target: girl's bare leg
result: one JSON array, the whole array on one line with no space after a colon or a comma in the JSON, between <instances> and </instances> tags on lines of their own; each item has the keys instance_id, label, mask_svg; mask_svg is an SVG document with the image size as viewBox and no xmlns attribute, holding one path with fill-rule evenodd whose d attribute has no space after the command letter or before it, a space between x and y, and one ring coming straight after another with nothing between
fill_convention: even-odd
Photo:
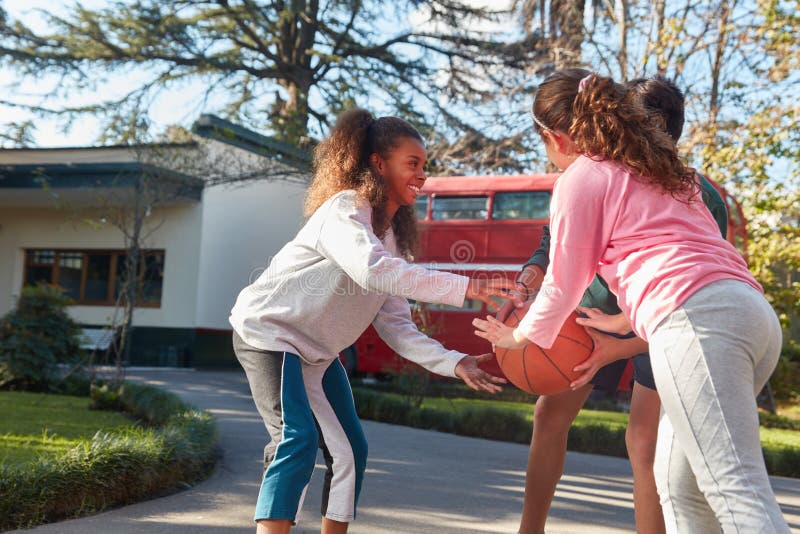
<instances>
[{"instance_id":1,"label":"girl's bare leg","mask_svg":"<svg viewBox=\"0 0 800 534\"><path fill-rule=\"evenodd\" d=\"M289 520L280 520L264 519L257 521L257 534L289 534L293 522Z\"/></svg>"},{"instance_id":2,"label":"girl's bare leg","mask_svg":"<svg viewBox=\"0 0 800 534\"><path fill-rule=\"evenodd\" d=\"M523 507L520 529L520 534L542 534L557 484L563 473L567 446L567 435L572 423L585 402L593 386L588 384L574 391L571 390L557 395L539 397L535 406L533 433L528 459Z\"/></svg>"},{"instance_id":3,"label":"girl's bare leg","mask_svg":"<svg viewBox=\"0 0 800 534\"><path fill-rule=\"evenodd\" d=\"M626 444L633 473L633 493L637 532L659 534L665 533L665 525L656 485L653 468L655 456L660 410L660 400L657 392L634 382L631 401L629 422L626 433Z\"/></svg>"},{"instance_id":4,"label":"girl's bare leg","mask_svg":"<svg viewBox=\"0 0 800 534\"><path fill-rule=\"evenodd\" d=\"M350 523L337 521L327 518L323 518L322 523L321 534L346 534L349 524Z\"/></svg>"}]
</instances>

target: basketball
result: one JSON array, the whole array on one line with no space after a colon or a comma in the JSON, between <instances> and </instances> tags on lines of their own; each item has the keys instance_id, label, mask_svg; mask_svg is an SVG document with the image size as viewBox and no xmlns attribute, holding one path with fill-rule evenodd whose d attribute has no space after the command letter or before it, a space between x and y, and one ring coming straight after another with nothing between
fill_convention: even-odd
<instances>
[{"instance_id":1,"label":"basketball","mask_svg":"<svg viewBox=\"0 0 800 534\"><path fill-rule=\"evenodd\" d=\"M571 382L581 375L571 369L588 358L593 349L593 342L584 328L576 323L577 314L573 311L563 325L556 340L551 348L545 350L531 342L522 349L506 349L497 347L495 353L500 368L508 380L522 390L539 395L553 395L567 390ZM522 308L515 308L504 323L508 326L515 327L524 316L533 301L530 301Z\"/></svg>"}]
</instances>

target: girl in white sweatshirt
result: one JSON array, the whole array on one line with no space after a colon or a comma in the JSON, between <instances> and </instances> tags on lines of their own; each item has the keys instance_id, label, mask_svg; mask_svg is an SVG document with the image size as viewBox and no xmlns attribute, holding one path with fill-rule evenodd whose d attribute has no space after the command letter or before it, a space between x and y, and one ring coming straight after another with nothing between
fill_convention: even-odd
<instances>
[{"instance_id":1,"label":"girl in white sweatshirt","mask_svg":"<svg viewBox=\"0 0 800 534\"><path fill-rule=\"evenodd\" d=\"M229 318L234 330L234 349L245 370L255 402L272 439L265 449L265 473L255 512L259 533L288 532L294 521L313 470L318 447L322 447L328 468L322 501L323 533L346 532L355 510L366 463L367 445L355 408L349 383L337 355L353 343L370 324L395 352L441 375L461 378L471 388L496 392L504 380L481 371L476 364L491 358L491 354L474 357L447 349L415 328L407 299L461 306L466 298L488 299L489 295L502 295L514 285L504 280L472 280L455 274L433 271L406 262L417 240L414 202L425 180L426 151L420 134L407 122L395 117L374 118L368 111L357 109L341 114L330 136L319 144L314 153L314 177L306 198L306 211L310 218L294 239L280 250L263 274L241 292Z\"/></svg>"}]
</instances>

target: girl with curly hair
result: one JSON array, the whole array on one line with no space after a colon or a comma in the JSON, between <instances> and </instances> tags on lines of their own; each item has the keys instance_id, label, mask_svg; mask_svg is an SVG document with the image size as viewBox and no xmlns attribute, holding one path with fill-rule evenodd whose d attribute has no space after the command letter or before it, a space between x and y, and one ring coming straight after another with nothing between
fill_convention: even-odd
<instances>
[{"instance_id":1,"label":"girl with curly hair","mask_svg":"<svg viewBox=\"0 0 800 534\"><path fill-rule=\"evenodd\" d=\"M254 401L272 439L265 449L265 472L255 511L258 533L288 532L293 524L315 464L316 450L321 446L327 464L322 509L324 533L345 532L353 519L366 463L367 444L357 416L347 376L337 356L371 324L395 352L440 375L460 378L473 389L496 392L506 380L484 373L477 364L492 358L491 353L475 357L447 349L415 328L407 299L462 307L466 297L488 301L490 295L501 296L514 284L506 280L473 280L451 273L432 271L407 262L417 240L414 203L425 180L426 151L420 134L407 121L394 117L376 118L359 108L340 115L329 137L314 149L314 177L306 198L307 222L294 239L282 248L255 282L241 291L231 313L234 350L246 373Z\"/></svg>"},{"instance_id":2,"label":"girl with curly hair","mask_svg":"<svg viewBox=\"0 0 800 534\"><path fill-rule=\"evenodd\" d=\"M742 257L720 234L716 222L700 200L698 176L678 158L674 141L647 113L632 91L610 79L578 68L555 72L540 85L533 104L533 120L551 161L564 171L556 183L551 205L549 265L538 297L515 330L490 317L474 320L479 335L502 347L520 347L532 342L548 348L596 273L605 280L636 335L648 342L652 368L663 411L658 430L655 474L667 532L789 532L769 482L760 445L756 397L777 364L781 346L780 323Z\"/></svg>"}]
</instances>

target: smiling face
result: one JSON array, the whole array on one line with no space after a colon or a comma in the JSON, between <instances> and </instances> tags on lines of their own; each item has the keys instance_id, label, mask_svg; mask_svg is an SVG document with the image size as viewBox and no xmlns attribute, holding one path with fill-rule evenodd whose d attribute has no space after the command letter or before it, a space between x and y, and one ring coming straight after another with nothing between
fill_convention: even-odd
<instances>
[{"instance_id":1,"label":"smiling face","mask_svg":"<svg viewBox=\"0 0 800 534\"><path fill-rule=\"evenodd\" d=\"M387 214L390 219L401 205L412 205L416 199L426 179L424 168L427 161L427 153L423 144L417 139L410 137L403 137L398 139L397 146L384 158L377 154L372 154L370 159L373 166L386 182L387 198Z\"/></svg>"}]
</instances>

